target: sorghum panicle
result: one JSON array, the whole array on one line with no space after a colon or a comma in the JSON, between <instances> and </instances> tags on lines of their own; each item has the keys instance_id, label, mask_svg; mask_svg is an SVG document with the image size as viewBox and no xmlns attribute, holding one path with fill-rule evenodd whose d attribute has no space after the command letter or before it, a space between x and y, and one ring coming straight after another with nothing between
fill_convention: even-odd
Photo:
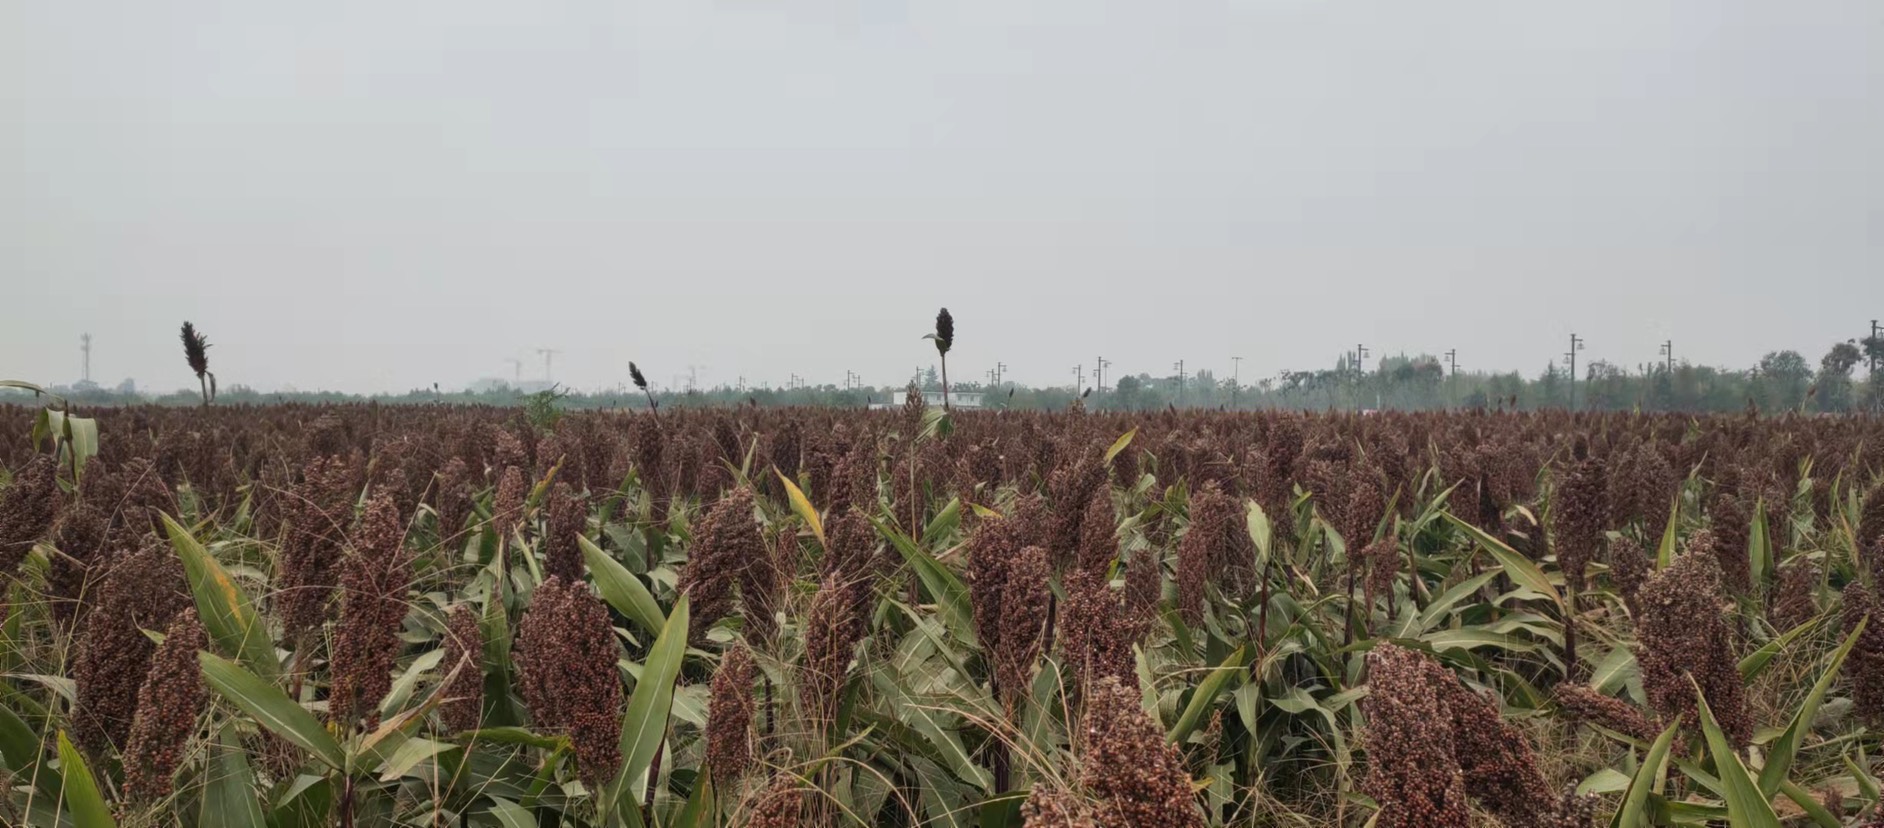
<instances>
[{"instance_id":1,"label":"sorghum panicle","mask_svg":"<svg viewBox=\"0 0 1884 828\"><path fill-rule=\"evenodd\" d=\"M1647 743L1653 742L1663 728L1634 705L1624 700L1603 694L1585 685L1562 683L1554 687L1553 696L1563 712L1573 720L1601 726Z\"/></svg>"},{"instance_id":2,"label":"sorghum panicle","mask_svg":"<svg viewBox=\"0 0 1884 828\"><path fill-rule=\"evenodd\" d=\"M1819 613L1815 597L1822 579L1822 573L1816 564L1802 556L1781 567L1768 604L1769 619L1779 633L1791 630L1816 618Z\"/></svg>"},{"instance_id":3,"label":"sorghum panicle","mask_svg":"<svg viewBox=\"0 0 1884 828\"><path fill-rule=\"evenodd\" d=\"M170 794L172 778L189 738L196 732L199 719L207 704L197 653L207 648L206 635L193 608L184 608L168 626L163 644L157 649L139 694L132 726L123 754L126 793L130 799L145 804Z\"/></svg>"},{"instance_id":4,"label":"sorghum panicle","mask_svg":"<svg viewBox=\"0 0 1884 828\"><path fill-rule=\"evenodd\" d=\"M1640 618L1638 598L1640 589L1652 571L1651 563L1638 542L1626 535L1622 535L1610 544L1610 566L1609 575L1631 616L1635 618Z\"/></svg>"},{"instance_id":5,"label":"sorghum panicle","mask_svg":"<svg viewBox=\"0 0 1884 828\"><path fill-rule=\"evenodd\" d=\"M749 828L799 828L805 799L804 789L794 777L787 773L778 773L768 787L756 797L744 823Z\"/></svg>"},{"instance_id":6,"label":"sorghum panicle","mask_svg":"<svg viewBox=\"0 0 1884 828\"><path fill-rule=\"evenodd\" d=\"M716 785L730 789L750 767L754 759L752 733L755 704L752 688L756 667L751 651L740 643L726 652L712 679L706 731L706 764Z\"/></svg>"},{"instance_id":7,"label":"sorghum panicle","mask_svg":"<svg viewBox=\"0 0 1884 828\"><path fill-rule=\"evenodd\" d=\"M57 463L50 455L37 455L16 473L10 484L0 492L0 572L13 573L35 543L45 538L58 516L63 500L57 481Z\"/></svg>"},{"instance_id":8,"label":"sorghum panicle","mask_svg":"<svg viewBox=\"0 0 1884 828\"><path fill-rule=\"evenodd\" d=\"M1843 593L1842 622L1848 636L1862 619L1869 618L1864 630L1845 661L1843 671L1849 681L1856 710L1867 721L1875 725L1884 724L1884 602L1880 602L1875 591L1858 581L1847 585Z\"/></svg>"},{"instance_id":9,"label":"sorghum panicle","mask_svg":"<svg viewBox=\"0 0 1884 828\"><path fill-rule=\"evenodd\" d=\"M444 688L445 701L439 707L441 721L449 732L461 732L476 729L482 722L483 684L483 640L479 610L472 604L460 602L448 612L443 659L439 667L449 675L455 669L456 674Z\"/></svg>"},{"instance_id":10,"label":"sorghum panicle","mask_svg":"<svg viewBox=\"0 0 1884 828\"><path fill-rule=\"evenodd\" d=\"M355 470L339 456L317 456L305 464L301 481L292 487L285 501L284 512L287 524L280 552L275 603L287 638L292 640L319 627L330 615L332 594L336 585L334 571L343 556L343 538L353 510Z\"/></svg>"},{"instance_id":11,"label":"sorghum panicle","mask_svg":"<svg viewBox=\"0 0 1884 828\"><path fill-rule=\"evenodd\" d=\"M1189 527L1178 542L1177 557L1178 605L1186 623L1194 625L1201 621L1206 598L1206 584L1215 583L1221 589L1241 589L1253 568L1254 549L1235 499L1223 493L1215 483L1207 483L1191 498Z\"/></svg>"},{"instance_id":12,"label":"sorghum panicle","mask_svg":"<svg viewBox=\"0 0 1884 828\"><path fill-rule=\"evenodd\" d=\"M1367 754L1367 775L1362 788L1380 804L1376 824L1382 828L1456 828L1467 824L1468 813L1464 777L1453 748L1450 717L1440 692L1451 676L1428 656L1390 644L1381 644L1368 657L1370 694L1360 702L1367 722L1364 743Z\"/></svg>"},{"instance_id":13,"label":"sorghum panicle","mask_svg":"<svg viewBox=\"0 0 1884 828\"><path fill-rule=\"evenodd\" d=\"M800 703L807 717L820 727L827 727L835 720L840 691L846 681L850 662L857 643L863 638L870 608L870 581L858 576L847 577L834 572L825 575L811 602L804 625L805 653L800 675Z\"/></svg>"},{"instance_id":14,"label":"sorghum panicle","mask_svg":"<svg viewBox=\"0 0 1884 828\"><path fill-rule=\"evenodd\" d=\"M1115 595L1102 574L1074 570L1067 573L1063 581L1065 596L1058 628L1064 657L1083 685L1107 677L1129 680L1133 675L1133 646L1138 625L1126 615L1119 596Z\"/></svg>"},{"instance_id":15,"label":"sorghum panicle","mask_svg":"<svg viewBox=\"0 0 1884 828\"><path fill-rule=\"evenodd\" d=\"M404 529L391 495L382 491L370 499L341 566L341 612L335 628L331 659L332 685L329 701L331 720L347 727L359 721L368 731L377 725L379 702L390 689L392 668L400 650L399 635L408 607L406 594L411 582L411 564L403 547Z\"/></svg>"},{"instance_id":16,"label":"sorghum panicle","mask_svg":"<svg viewBox=\"0 0 1884 828\"><path fill-rule=\"evenodd\" d=\"M557 575L571 582L582 582L586 571L579 540L584 535L587 524L588 505L586 499L577 495L567 483L558 482L551 490L543 540L545 576Z\"/></svg>"},{"instance_id":17,"label":"sorghum panicle","mask_svg":"<svg viewBox=\"0 0 1884 828\"><path fill-rule=\"evenodd\" d=\"M1699 725L1695 688L1698 684L1717 720L1736 746L1744 747L1751 738L1753 728L1732 642L1732 632L1721 609L1725 603L1718 563L1710 550L1711 540L1691 538L1689 548L1666 569L1650 575L1638 593L1637 644L1635 648L1645 690L1653 707L1665 718L1681 718L1691 728Z\"/></svg>"},{"instance_id":18,"label":"sorghum panicle","mask_svg":"<svg viewBox=\"0 0 1884 828\"><path fill-rule=\"evenodd\" d=\"M1572 466L1562 477L1557 487L1550 514L1551 535L1559 566L1572 589L1582 591L1585 572L1590 561L1594 560L1603 540L1603 531L1608 511L1605 468L1599 460L1586 460Z\"/></svg>"},{"instance_id":19,"label":"sorghum panicle","mask_svg":"<svg viewBox=\"0 0 1884 828\"><path fill-rule=\"evenodd\" d=\"M99 603L110 611L90 613L78 643L71 672L77 688L73 714L75 737L79 744L98 755L104 755L112 745L125 745L133 721L139 692L156 646L140 630L160 628L191 602L180 561L168 546L152 537L145 547L118 560L100 586Z\"/></svg>"},{"instance_id":20,"label":"sorghum panicle","mask_svg":"<svg viewBox=\"0 0 1884 828\"><path fill-rule=\"evenodd\" d=\"M1022 806L1022 816L1024 828L1099 828L1093 817L1091 806L1072 793L1043 783L1036 783Z\"/></svg>"},{"instance_id":21,"label":"sorghum panicle","mask_svg":"<svg viewBox=\"0 0 1884 828\"><path fill-rule=\"evenodd\" d=\"M439 538L443 542L449 542L458 537L465 527L465 523L472 510L472 493L469 470L464 460L452 456L438 474L433 495L433 506L437 516Z\"/></svg>"},{"instance_id":22,"label":"sorghum panicle","mask_svg":"<svg viewBox=\"0 0 1884 828\"><path fill-rule=\"evenodd\" d=\"M691 637L696 643L704 641L706 632L715 622L729 614L733 607L734 587L746 567L766 560L769 550L754 518L754 494L749 488L739 488L715 503L696 527L686 563L678 578L677 589L689 597L693 633Z\"/></svg>"},{"instance_id":23,"label":"sorghum panicle","mask_svg":"<svg viewBox=\"0 0 1884 828\"><path fill-rule=\"evenodd\" d=\"M1136 828L1140 826L1160 826L1164 828L1202 828L1205 824L1192 792L1191 781L1178 748L1166 740L1163 730L1144 712L1137 688L1124 685L1117 678L1107 678L1092 686L1087 698L1083 723L1081 784L1096 796L1097 824L1103 828Z\"/></svg>"},{"instance_id":24,"label":"sorghum panicle","mask_svg":"<svg viewBox=\"0 0 1884 828\"><path fill-rule=\"evenodd\" d=\"M799 544L795 533L790 528L778 531L768 548L768 553L739 570L739 585L741 609L745 635L754 643L770 642L776 634L778 628L777 615L783 608L784 591L798 566Z\"/></svg>"},{"instance_id":25,"label":"sorghum panicle","mask_svg":"<svg viewBox=\"0 0 1884 828\"><path fill-rule=\"evenodd\" d=\"M1028 546L1008 562L1005 587L1000 608L1000 646L992 653L1004 702L1010 712L1017 710L1031 689L1033 668L1043 649L1043 637L1051 596L1048 580L1051 574L1047 551L1039 546Z\"/></svg>"},{"instance_id":26,"label":"sorghum panicle","mask_svg":"<svg viewBox=\"0 0 1884 828\"><path fill-rule=\"evenodd\" d=\"M1502 718L1495 702L1465 687L1453 673L1444 669L1439 684L1442 702L1450 712L1454 753L1463 774L1466 793L1507 825L1524 825L1553 811L1556 799L1544 779L1529 739L1514 725Z\"/></svg>"},{"instance_id":27,"label":"sorghum panicle","mask_svg":"<svg viewBox=\"0 0 1884 828\"><path fill-rule=\"evenodd\" d=\"M1101 480L1101 485L1095 486L1081 518L1077 551L1076 565L1088 571L1103 573L1118 556L1119 550L1117 521L1110 493Z\"/></svg>"},{"instance_id":28,"label":"sorghum panicle","mask_svg":"<svg viewBox=\"0 0 1884 828\"><path fill-rule=\"evenodd\" d=\"M512 464L503 470L493 499L491 525L501 542L508 541L521 523L528 493L528 483L521 467Z\"/></svg>"},{"instance_id":29,"label":"sorghum panicle","mask_svg":"<svg viewBox=\"0 0 1884 828\"><path fill-rule=\"evenodd\" d=\"M614 776L622 760L619 749L623 692L616 665L619 652L607 608L582 583L571 583L553 577L538 586L518 627L516 655L519 687L533 719L539 727L569 734L582 779L593 787Z\"/></svg>"}]
</instances>

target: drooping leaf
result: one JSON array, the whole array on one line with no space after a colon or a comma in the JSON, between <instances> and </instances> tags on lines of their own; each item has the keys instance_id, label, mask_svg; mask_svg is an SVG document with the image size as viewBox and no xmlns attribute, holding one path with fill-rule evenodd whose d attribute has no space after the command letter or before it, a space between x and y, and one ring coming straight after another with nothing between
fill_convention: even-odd
<instances>
[{"instance_id":1,"label":"drooping leaf","mask_svg":"<svg viewBox=\"0 0 1884 828\"><path fill-rule=\"evenodd\" d=\"M1138 431L1138 427L1133 427L1114 441L1104 454L1104 463L1109 466L1115 458L1130 445Z\"/></svg>"},{"instance_id":2,"label":"drooping leaf","mask_svg":"<svg viewBox=\"0 0 1884 828\"><path fill-rule=\"evenodd\" d=\"M1445 516L1453 525L1473 539L1479 547L1490 553L1512 581L1530 590L1548 598L1560 608L1565 606L1562 596L1538 566L1533 562L1486 532L1449 513Z\"/></svg>"},{"instance_id":3,"label":"drooping leaf","mask_svg":"<svg viewBox=\"0 0 1884 828\"><path fill-rule=\"evenodd\" d=\"M265 624L256 612L247 594L192 534L168 515L161 516L172 545L181 560L204 629L217 648L234 657L249 670L270 680L279 673L280 664Z\"/></svg>"},{"instance_id":4,"label":"drooping leaf","mask_svg":"<svg viewBox=\"0 0 1884 828\"><path fill-rule=\"evenodd\" d=\"M315 717L281 690L232 662L205 651L199 657L206 682L222 696L252 718L265 729L308 751L332 768L343 769L347 765L345 752Z\"/></svg>"},{"instance_id":5,"label":"drooping leaf","mask_svg":"<svg viewBox=\"0 0 1884 828\"><path fill-rule=\"evenodd\" d=\"M585 537L579 537L578 542L601 597L615 609L650 633L659 633L666 619L653 595L641 581L625 567Z\"/></svg>"},{"instance_id":6,"label":"drooping leaf","mask_svg":"<svg viewBox=\"0 0 1884 828\"><path fill-rule=\"evenodd\" d=\"M827 546L821 519L816 509L796 484L781 471L774 469L775 473L784 485L793 512L806 522L821 546Z\"/></svg>"},{"instance_id":7,"label":"drooping leaf","mask_svg":"<svg viewBox=\"0 0 1884 828\"><path fill-rule=\"evenodd\" d=\"M873 516L870 521L902 556L916 574L924 589L937 604L944 624L953 638L967 646L974 646L972 607L967 586L961 579L933 556L924 551L897 528Z\"/></svg>"}]
</instances>

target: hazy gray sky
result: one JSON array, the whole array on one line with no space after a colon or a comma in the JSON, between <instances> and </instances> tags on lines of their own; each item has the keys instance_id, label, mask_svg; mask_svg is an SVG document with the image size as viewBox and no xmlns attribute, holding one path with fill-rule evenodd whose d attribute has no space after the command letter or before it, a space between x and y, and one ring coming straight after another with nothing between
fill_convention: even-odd
<instances>
[{"instance_id":1,"label":"hazy gray sky","mask_svg":"<svg viewBox=\"0 0 1884 828\"><path fill-rule=\"evenodd\" d=\"M1589 340L1585 359L1646 362L1669 336L1684 359L1741 366L1778 347L1818 355L1884 313L1884 9L1879 0L1284 1L742 0L735 2L0 2L0 376L63 382L77 378L79 333L95 334L94 379L166 390L191 384L174 335L186 317L208 332L222 383L374 391L509 375L512 356L540 376L536 347L557 347L556 378L585 388L623 382L631 358L660 383L699 365L701 381L841 381L846 368L887 385L934 359L922 335L945 303L959 320L952 374L975 379L997 358L1023 383L1065 382L1102 352L1116 374L1243 366L1244 378L1325 364L1358 341L1381 353L1458 350L1463 367L1540 370L1574 329Z\"/></svg>"}]
</instances>

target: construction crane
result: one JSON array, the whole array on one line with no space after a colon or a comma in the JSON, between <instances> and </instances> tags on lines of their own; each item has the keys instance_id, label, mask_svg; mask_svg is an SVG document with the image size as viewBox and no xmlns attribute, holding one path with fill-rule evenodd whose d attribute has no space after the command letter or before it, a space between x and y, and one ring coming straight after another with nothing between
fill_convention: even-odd
<instances>
[{"instance_id":1,"label":"construction crane","mask_svg":"<svg viewBox=\"0 0 1884 828\"><path fill-rule=\"evenodd\" d=\"M90 366L92 347L92 335L84 332L81 336L82 366L82 381L89 383L91 379Z\"/></svg>"}]
</instances>

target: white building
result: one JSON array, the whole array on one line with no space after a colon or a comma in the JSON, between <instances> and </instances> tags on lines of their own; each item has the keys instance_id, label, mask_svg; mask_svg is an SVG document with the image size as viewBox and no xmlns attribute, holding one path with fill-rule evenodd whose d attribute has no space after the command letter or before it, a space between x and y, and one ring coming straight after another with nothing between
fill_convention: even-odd
<instances>
[{"instance_id":1,"label":"white building","mask_svg":"<svg viewBox=\"0 0 1884 828\"><path fill-rule=\"evenodd\" d=\"M970 409L978 409L982 407L983 392L969 392L951 391L948 396L948 401L951 408ZM904 394L898 392L891 401L870 403L870 410L885 410L901 408L904 403ZM932 407L940 407L943 403L943 396L941 391L923 391L922 393L925 404Z\"/></svg>"}]
</instances>

